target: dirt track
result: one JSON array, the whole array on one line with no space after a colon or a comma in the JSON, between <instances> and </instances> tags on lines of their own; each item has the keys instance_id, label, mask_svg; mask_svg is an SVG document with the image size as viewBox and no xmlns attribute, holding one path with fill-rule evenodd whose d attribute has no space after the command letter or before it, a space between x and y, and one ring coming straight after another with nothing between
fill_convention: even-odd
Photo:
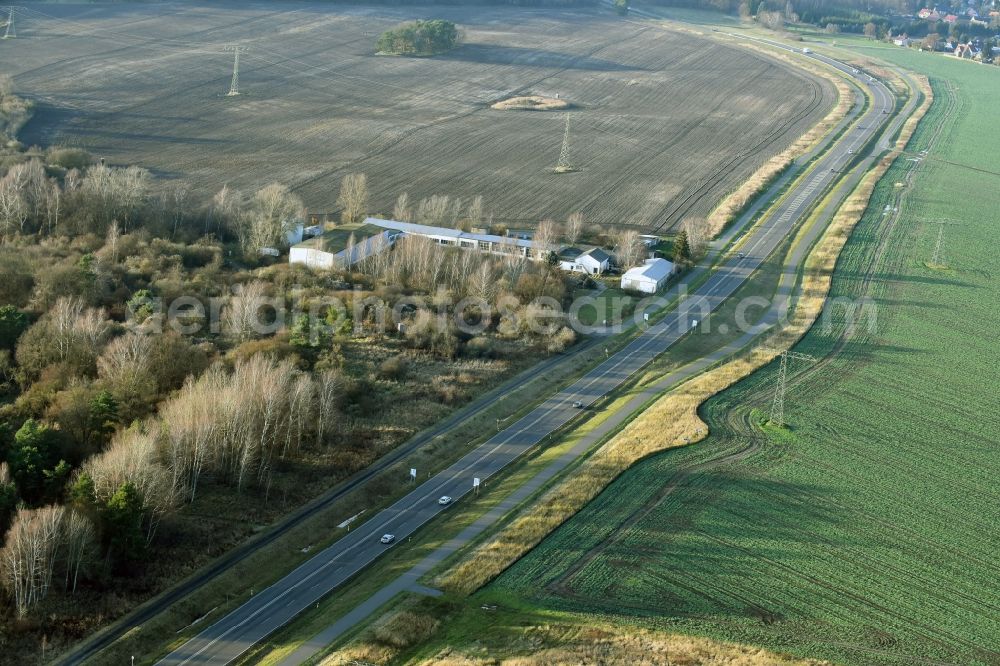
<instances>
[{"instance_id":1,"label":"dirt track","mask_svg":"<svg viewBox=\"0 0 1000 666\"><path fill-rule=\"evenodd\" d=\"M18 41L0 45L0 56L21 91L39 101L39 113L22 134L27 143L80 145L115 163L140 163L166 177L191 177L196 189L210 194L227 182L247 190L277 179L293 185L312 210L331 210L343 173L365 171L373 188L373 212L389 212L398 193L408 191L412 199L440 192L467 199L480 193L498 220L518 224L583 210L590 222L670 228L688 216L705 216L722 196L821 117L833 102L833 90L779 64L687 33L667 33L617 21L607 14L483 8L369 8L328 5L210 5L32 5L21 12ZM465 31L465 45L445 56L429 59L374 56L375 35L402 20L419 16L453 18ZM551 174L559 154L564 123L562 114L492 110L489 105L512 94L559 95L575 104L570 158L580 173ZM232 57L222 49L232 42L249 47L241 62L239 98L227 98Z\"/></svg>"}]
</instances>

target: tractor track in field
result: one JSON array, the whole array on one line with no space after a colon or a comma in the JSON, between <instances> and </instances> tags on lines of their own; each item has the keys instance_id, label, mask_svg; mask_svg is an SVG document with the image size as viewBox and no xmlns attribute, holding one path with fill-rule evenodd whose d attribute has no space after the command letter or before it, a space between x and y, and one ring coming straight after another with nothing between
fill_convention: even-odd
<instances>
[{"instance_id":1,"label":"tractor track in field","mask_svg":"<svg viewBox=\"0 0 1000 666\"><path fill-rule=\"evenodd\" d=\"M848 326L841 333L830 351L817 361L789 378L789 386L795 386L807 380L826 385L834 384L840 378L854 371L862 361L844 362L841 357L847 345L866 341L869 337L854 336ZM875 232L879 239L867 264L873 268L883 267L895 240L893 234L903 213L903 201L912 188L914 179L924 165L923 161L916 166L906 171L903 181L904 185L893 197L893 211L883 216ZM951 126L946 121L956 110L958 100L952 84L947 83L945 87L947 100L940 121L935 126L933 132L927 141L926 149L929 153L939 141L946 125ZM886 281L882 276L884 269L877 271L868 271L862 277L855 298L870 298L878 285L884 283L887 289L886 294L890 296L897 292L892 281ZM903 259L898 258L890 265L898 267ZM815 382L821 371L823 376L823 382ZM880 319L886 316L884 312L879 312ZM833 269L836 276L837 265Z\"/></svg>"},{"instance_id":2,"label":"tractor track in field","mask_svg":"<svg viewBox=\"0 0 1000 666\"><path fill-rule=\"evenodd\" d=\"M987 609L1000 614L1000 605L983 599L979 596L955 590L949 590L947 597L938 592L933 583L925 579L919 586L925 592L927 597L936 599L940 602L952 602L962 610L973 613ZM831 497L806 490L797 490L797 496L793 497L771 490L762 488L757 490L761 495L775 501L787 504L845 508L843 504ZM887 572L887 576L900 581L915 582L918 577L912 571L905 571L891 564L871 557L863 551L851 550L852 558L870 564L873 571ZM895 532L905 532L905 529L873 516L867 512L854 512L872 521L888 536ZM987 570L998 571L997 567L980 558L957 552L952 549L948 554L983 567ZM808 535L811 540L833 548L838 546L834 541L815 531L802 529L802 533ZM943 550L945 545L917 536L912 539L922 546ZM748 520L754 517L730 510L731 515ZM961 599L964 603L955 602L956 598Z\"/></svg>"},{"instance_id":3,"label":"tractor track in field","mask_svg":"<svg viewBox=\"0 0 1000 666\"><path fill-rule=\"evenodd\" d=\"M121 32L120 27L132 25L136 26L151 21L161 21L165 16L146 17L118 25L116 30L96 29L80 21L60 18L55 20L82 26L79 33L41 33L39 39L85 39L89 37L96 39L102 35L110 35L117 44L114 48L82 55L78 54L19 72L19 78L35 75L54 77L68 70L78 70L86 62L104 62L135 51L156 46L179 53L209 50L206 46L197 46L192 40L209 36L213 33L234 29L245 30L253 24L300 12L305 10L284 10L242 20L238 25L216 26L188 33L184 41L168 38L144 37ZM146 107L159 105L162 101L161 96L142 100L126 106L106 111L85 109L79 104L62 99L56 100L50 95L28 95L29 98L41 100L52 105L67 106L76 110L89 113L94 120L93 125L109 128L114 118L132 114ZM189 93L215 84L214 80L185 86L169 94ZM273 62L256 68L243 66L244 75L273 67ZM218 81L228 80L230 75L219 76ZM34 118L35 123L40 125L39 118ZM125 40L134 40L132 44L125 43ZM50 15L35 12L46 17ZM94 34L86 35L87 30Z\"/></svg>"},{"instance_id":4,"label":"tractor track in field","mask_svg":"<svg viewBox=\"0 0 1000 666\"><path fill-rule=\"evenodd\" d=\"M696 190L689 193L680 201L674 200L664 209L669 211L664 214L662 222L655 226L656 230L661 231L665 228L672 228L705 196L716 186L723 182L742 162L765 149L811 114L822 104L824 97L821 86L811 79L813 97L809 104L802 112L782 126L767 135L756 144L740 152L720 166L715 175L703 181Z\"/></svg>"},{"instance_id":5,"label":"tractor track in field","mask_svg":"<svg viewBox=\"0 0 1000 666\"><path fill-rule=\"evenodd\" d=\"M563 573L546 586L547 590L559 596L573 596L569 583L573 577L613 545L619 541L640 521L645 518L691 479L696 474L739 462L751 456L760 449L762 440L757 436L742 440L742 444L736 451L728 450L709 460L699 462L689 467L678 469L657 493L634 511L621 523L598 545L588 551Z\"/></svg>"},{"instance_id":6,"label":"tractor track in field","mask_svg":"<svg viewBox=\"0 0 1000 666\"><path fill-rule=\"evenodd\" d=\"M391 138L377 145L377 150L343 165L322 171L306 179L295 182L295 189L300 189L321 180L328 179L337 174L345 171L363 169L365 164L378 157L378 153L399 145L424 131L454 122L471 116L481 111L491 109L488 104L473 103L465 110L427 123L412 127L406 131L397 133ZM537 87L543 82L571 69L577 64L593 57L611 45L606 41L588 51L575 55L565 65L526 84L513 91L511 96L521 95ZM640 34L650 28L643 28L635 33Z\"/></svg>"}]
</instances>

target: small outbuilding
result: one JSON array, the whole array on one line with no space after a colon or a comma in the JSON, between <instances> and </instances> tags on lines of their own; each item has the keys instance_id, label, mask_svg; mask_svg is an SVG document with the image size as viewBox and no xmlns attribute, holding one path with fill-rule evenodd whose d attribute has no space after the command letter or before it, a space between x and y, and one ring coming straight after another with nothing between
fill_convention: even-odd
<instances>
[{"instance_id":1,"label":"small outbuilding","mask_svg":"<svg viewBox=\"0 0 1000 666\"><path fill-rule=\"evenodd\" d=\"M610 263L610 255L602 249L594 247L586 250L581 250L577 248L565 248L558 254L560 269L568 271L586 273L592 275L600 275L608 270Z\"/></svg>"},{"instance_id":2,"label":"small outbuilding","mask_svg":"<svg viewBox=\"0 0 1000 666\"><path fill-rule=\"evenodd\" d=\"M646 260L643 265L631 268L622 275L620 287L624 290L631 290L650 294L655 293L664 286L674 271L674 264L667 260L660 258Z\"/></svg>"}]
</instances>

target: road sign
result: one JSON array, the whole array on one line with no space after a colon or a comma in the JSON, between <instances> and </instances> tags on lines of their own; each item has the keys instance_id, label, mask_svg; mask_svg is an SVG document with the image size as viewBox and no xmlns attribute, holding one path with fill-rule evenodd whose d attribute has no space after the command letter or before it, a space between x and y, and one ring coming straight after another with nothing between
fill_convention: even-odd
<instances>
[{"instance_id":1,"label":"road sign","mask_svg":"<svg viewBox=\"0 0 1000 666\"><path fill-rule=\"evenodd\" d=\"M415 468L411 468L410 471L410 476L415 479L417 475L417 471Z\"/></svg>"},{"instance_id":2,"label":"road sign","mask_svg":"<svg viewBox=\"0 0 1000 666\"><path fill-rule=\"evenodd\" d=\"M474 477L473 482L473 487L478 488L480 485L480 478L478 477Z\"/></svg>"}]
</instances>

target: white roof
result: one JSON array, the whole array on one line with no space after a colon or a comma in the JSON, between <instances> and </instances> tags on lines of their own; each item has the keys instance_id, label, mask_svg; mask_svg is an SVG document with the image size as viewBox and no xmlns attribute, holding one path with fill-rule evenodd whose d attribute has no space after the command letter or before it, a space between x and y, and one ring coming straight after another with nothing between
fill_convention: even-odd
<instances>
[{"instance_id":1,"label":"white roof","mask_svg":"<svg viewBox=\"0 0 1000 666\"><path fill-rule=\"evenodd\" d=\"M669 276L673 270L673 265L670 261L660 258L646 260L642 266L638 266L630 269L623 274L623 279L633 279L646 278L657 282Z\"/></svg>"},{"instance_id":2,"label":"white roof","mask_svg":"<svg viewBox=\"0 0 1000 666\"><path fill-rule=\"evenodd\" d=\"M530 248L534 245L532 241L489 234L477 234L465 232L457 229L438 227L370 217L365 220L365 223L388 229L395 230L416 235L445 237L468 240L489 242Z\"/></svg>"}]
</instances>

